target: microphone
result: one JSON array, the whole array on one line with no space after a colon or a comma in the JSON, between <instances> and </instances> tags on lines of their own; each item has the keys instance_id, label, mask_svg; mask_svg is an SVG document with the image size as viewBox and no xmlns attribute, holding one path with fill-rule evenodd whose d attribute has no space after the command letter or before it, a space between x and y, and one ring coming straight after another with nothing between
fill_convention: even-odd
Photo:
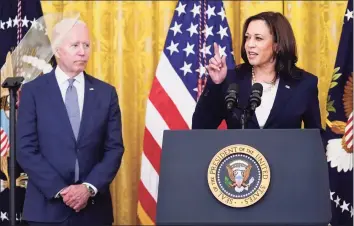
<instances>
[{"instance_id":1,"label":"microphone","mask_svg":"<svg viewBox=\"0 0 354 226\"><path fill-rule=\"evenodd\" d=\"M239 89L237 84L235 83L231 83L233 84L230 84L227 90L227 94L225 98L225 99L227 110L231 110L236 106L238 105L238 95Z\"/></svg>"},{"instance_id":2,"label":"microphone","mask_svg":"<svg viewBox=\"0 0 354 226\"><path fill-rule=\"evenodd\" d=\"M252 87L251 96L250 94L249 103L248 109L250 114L252 115L257 107L261 104L261 99L263 91L263 86L259 83L254 83Z\"/></svg>"}]
</instances>

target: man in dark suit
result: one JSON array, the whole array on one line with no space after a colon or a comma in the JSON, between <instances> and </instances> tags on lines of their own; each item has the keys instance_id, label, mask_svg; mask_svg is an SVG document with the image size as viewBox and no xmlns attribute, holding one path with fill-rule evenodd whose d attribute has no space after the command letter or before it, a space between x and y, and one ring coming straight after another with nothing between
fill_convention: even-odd
<instances>
[{"instance_id":1,"label":"man in dark suit","mask_svg":"<svg viewBox=\"0 0 354 226\"><path fill-rule=\"evenodd\" d=\"M121 123L121 115L116 91L114 87L89 75L84 72L90 53L90 43L89 32L86 25L81 21L74 22L69 19L64 19L55 26L53 35L54 43L59 44L54 49L58 65L51 73L45 74L30 82L23 85L18 113L17 133L17 160L29 177L23 213L23 218L31 224L36 225L95 225L110 225L113 221L112 203L109 187L119 168L124 150ZM66 32L71 27L70 31Z\"/></svg>"}]
</instances>

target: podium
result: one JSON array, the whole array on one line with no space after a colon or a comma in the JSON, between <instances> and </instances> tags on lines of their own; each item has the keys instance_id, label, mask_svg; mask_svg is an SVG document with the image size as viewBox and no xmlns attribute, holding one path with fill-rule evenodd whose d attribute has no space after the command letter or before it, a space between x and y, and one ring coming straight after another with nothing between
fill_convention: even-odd
<instances>
[{"instance_id":1,"label":"podium","mask_svg":"<svg viewBox=\"0 0 354 226\"><path fill-rule=\"evenodd\" d=\"M245 130L208 130L164 131L158 192L156 225L272 225L316 225L327 226L331 218L329 178L325 152L319 130L315 129L249 129Z\"/></svg>"}]
</instances>

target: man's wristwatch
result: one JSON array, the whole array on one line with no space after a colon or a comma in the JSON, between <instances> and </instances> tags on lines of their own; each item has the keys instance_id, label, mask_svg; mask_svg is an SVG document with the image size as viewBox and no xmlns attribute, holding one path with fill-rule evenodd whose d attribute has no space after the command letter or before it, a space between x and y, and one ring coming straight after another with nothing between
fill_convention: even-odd
<instances>
[{"instance_id":1,"label":"man's wristwatch","mask_svg":"<svg viewBox=\"0 0 354 226\"><path fill-rule=\"evenodd\" d=\"M93 188L87 184L84 184L88 190L90 194L91 197L92 195L92 198L95 194L95 192Z\"/></svg>"}]
</instances>

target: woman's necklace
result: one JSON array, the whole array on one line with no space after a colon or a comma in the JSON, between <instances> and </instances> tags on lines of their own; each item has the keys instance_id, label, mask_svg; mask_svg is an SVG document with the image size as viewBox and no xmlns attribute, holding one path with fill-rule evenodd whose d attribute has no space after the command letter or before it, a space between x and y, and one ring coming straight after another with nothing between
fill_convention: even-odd
<instances>
[{"instance_id":1,"label":"woman's necklace","mask_svg":"<svg viewBox=\"0 0 354 226\"><path fill-rule=\"evenodd\" d=\"M275 85L276 81L276 77L274 77L274 79L270 82L261 82L267 84L267 87L263 87L265 88L267 89L262 90L266 92L271 90ZM252 66L252 84L257 83L255 75L254 69Z\"/></svg>"}]
</instances>

